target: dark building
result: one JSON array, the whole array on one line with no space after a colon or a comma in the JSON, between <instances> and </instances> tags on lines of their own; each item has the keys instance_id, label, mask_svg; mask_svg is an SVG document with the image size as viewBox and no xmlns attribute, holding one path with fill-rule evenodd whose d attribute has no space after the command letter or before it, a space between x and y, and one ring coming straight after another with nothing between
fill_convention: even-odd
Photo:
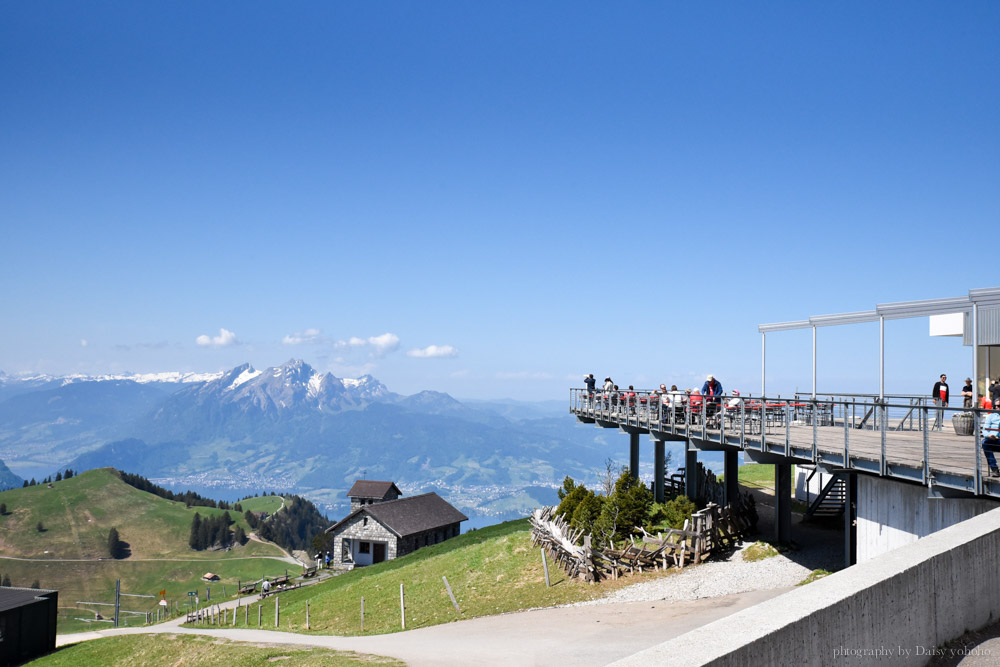
<instances>
[{"instance_id":1,"label":"dark building","mask_svg":"<svg viewBox=\"0 0 1000 667\"><path fill-rule=\"evenodd\" d=\"M52 590L0 587L0 667L19 664L32 660L55 649L56 643L58 592Z\"/></svg>"},{"instance_id":2,"label":"dark building","mask_svg":"<svg viewBox=\"0 0 1000 667\"><path fill-rule=\"evenodd\" d=\"M402 494L393 482L369 480L357 480L347 494L351 501L351 513L365 505L399 499Z\"/></svg>"},{"instance_id":3,"label":"dark building","mask_svg":"<svg viewBox=\"0 0 1000 667\"><path fill-rule=\"evenodd\" d=\"M373 564L405 555L423 546L439 543L460 533L460 523L468 518L434 492L415 496L354 505L355 496L352 496L352 513L328 529L334 550L331 566L344 569ZM394 484L382 482L391 486L395 493L399 493ZM390 489L384 488L383 494L391 494Z\"/></svg>"}]
</instances>

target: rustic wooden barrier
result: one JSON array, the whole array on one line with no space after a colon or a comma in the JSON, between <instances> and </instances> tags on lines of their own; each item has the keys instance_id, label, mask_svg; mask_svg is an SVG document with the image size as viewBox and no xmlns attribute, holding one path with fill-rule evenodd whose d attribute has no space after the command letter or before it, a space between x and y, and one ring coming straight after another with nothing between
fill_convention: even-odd
<instances>
[{"instance_id":1,"label":"rustic wooden barrier","mask_svg":"<svg viewBox=\"0 0 1000 667\"><path fill-rule=\"evenodd\" d=\"M555 515L555 507L544 507L536 510L529 518L533 544L546 550L550 558L572 578L580 578L592 582L598 580L589 535L583 536L582 530L572 529L563 517ZM582 537L584 545L580 546L575 543Z\"/></svg>"},{"instance_id":2,"label":"rustic wooden barrier","mask_svg":"<svg viewBox=\"0 0 1000 667\"><path fill-rule=\"evenodd\" d=\"M613 544L602 550L592 548L591 535L582 535L583 530L572 528L563 517L555 515L555 506L537 509L530 518L532 543L544 549L556 564L572 578L580 578L591 582L606 578L614 579L626 573L672 567L682 568L691 563L701 563L713 553L734 547L756 528L757 514L752 496L741 493L733 503L724 508L710 502L704 509L694 513L681 529L671 529L654 537L639 526L640 540L634 537L617 547Z\"/></svg>"}]
</instances>

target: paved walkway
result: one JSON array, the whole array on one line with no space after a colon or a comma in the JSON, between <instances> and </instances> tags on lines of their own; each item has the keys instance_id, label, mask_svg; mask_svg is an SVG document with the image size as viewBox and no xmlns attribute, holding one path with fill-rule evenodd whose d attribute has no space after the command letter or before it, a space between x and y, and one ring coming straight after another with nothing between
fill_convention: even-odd
<instances>
[{"instance_id":1,"label":"paved walkway","mask_svg":"<svg viewBox=\"0 0 1000 667\"><path fill-rule=\"evenodd\" d=\"M537 665L559 663L586 665L603 665L652 646L782 593L788 589L774 589L690 601L644 602L549 608L473 619L386 635L359 637L322 636L260 630L180 628L181 618L148 628L126 628L59 636L56 644L60 646L96 638L127 634L168 633L203 634L241 641L304 645L388 656L400 659L413 667L437 665L491 665L504 664Z\"/></svg>"}]
</instances>

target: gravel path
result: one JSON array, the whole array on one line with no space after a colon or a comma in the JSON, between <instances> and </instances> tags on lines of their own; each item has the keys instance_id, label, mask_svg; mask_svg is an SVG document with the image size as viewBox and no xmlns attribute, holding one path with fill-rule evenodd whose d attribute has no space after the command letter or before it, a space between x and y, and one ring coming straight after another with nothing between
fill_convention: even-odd
<instances>
[{"instance_id":1,"label":"gravel path","mask_svg":"<svg viewBox=\"0 0 1000 667\"><path fill-rule=\"evenodd\" d=\"M755 562L744 562L743 555L745 548L731 554L727 558L705 563L698 566L689 566L673 575L625 587L599 599L580 603L580 605L592 605L661 600L675 601L713 598L759 590L766 590L793 587L807 577L812 569L781 554Z\"/></svg>"}]
</instances>

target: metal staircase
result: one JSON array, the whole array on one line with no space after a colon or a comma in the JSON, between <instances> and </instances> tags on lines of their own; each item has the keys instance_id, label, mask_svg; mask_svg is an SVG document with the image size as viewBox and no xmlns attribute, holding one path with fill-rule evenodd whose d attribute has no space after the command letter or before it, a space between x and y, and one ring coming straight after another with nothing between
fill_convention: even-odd
<instances>
[{"instance_id":1,"label":"metal staircase","mask_svg":"<svg viewBox=\"0 0 1000 667\"><path fill-rule=\"evenodd\" d=\"M832 476L830 480L824 487L805 513L803 521L830 519L842 516L844 512L846 503L846 483L844 475L837 474Z\"/></svg>"}]
</instances>

